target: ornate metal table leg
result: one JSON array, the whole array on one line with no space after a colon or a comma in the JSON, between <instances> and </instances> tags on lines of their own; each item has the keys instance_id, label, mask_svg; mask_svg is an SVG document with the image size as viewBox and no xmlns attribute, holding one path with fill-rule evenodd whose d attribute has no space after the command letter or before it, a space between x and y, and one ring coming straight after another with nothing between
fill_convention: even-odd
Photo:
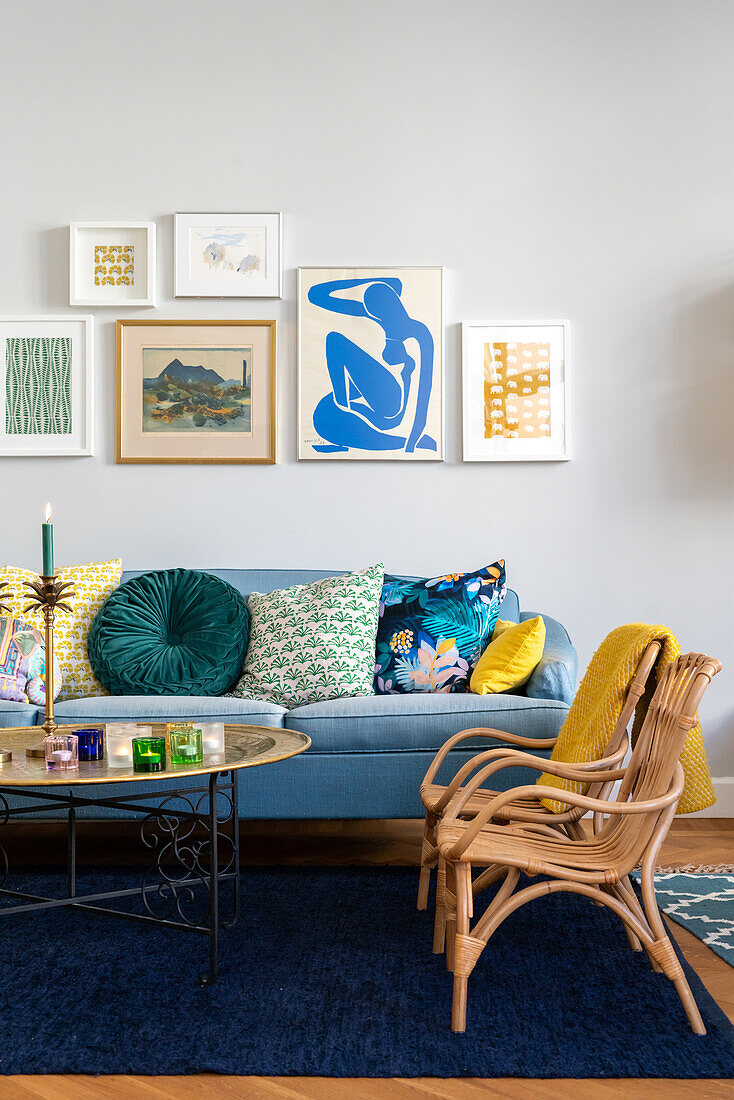
<instances>
[{"instance_id":1,"label":"ornate metal table leg","mask_svg":"<svg viewBox=\"0 0 734 1100\"><path fill-rule=\"evenodd\" d=\"M202 986L213 984L217 977L218 940L219 924L219 903L218 830L218 773L212 773L209 778L208 806L209 850L209 875L208 879L210 902L210 958L209 973L201 975L199 980Z\"/></svg>"},{"instance_id":2,"label":"ornate metal table leg","mask_svg":"<svg viewBox=\"0 0 734 1100\"><path fill-rule=\"evenodd\" d=\"M222 921L222 927L227 930L231 930L237 923L240 915L240 847L238 801L238 773L234 770L230 772L231 784L231 839L233 851L234 878L233 885L233 907L232 918L228 921Z\"/></svg>"}]
</instances>

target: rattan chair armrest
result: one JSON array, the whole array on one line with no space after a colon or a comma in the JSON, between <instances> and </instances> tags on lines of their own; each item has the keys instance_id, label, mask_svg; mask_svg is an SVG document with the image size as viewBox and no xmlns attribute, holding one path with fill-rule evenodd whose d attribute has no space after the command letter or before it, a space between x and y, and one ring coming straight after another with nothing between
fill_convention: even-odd
<instances>
[{"instance_id":1,"label":"rattan chair armrest","mask_svg":"<svg viewBox=\"0 0 734 1100\"><path fill-rule=\"evenodd\" d=\"M543 761L542 768L539 762L536 770L550 771L559 774L555 771L556 763L527 753L520 753L510 748L497 748L480 753L462 766L448 785L439 799L432 808L434 813L440 815L465 781L477 767L494 760L506 758L511 762L536 767L534 762ZM564 767L593 772L593 778L600 780L604 777L595 770L603 768L607 771L623 761L628 749L627 739L625 735L625 744L615 753L601 759L575 764L560 762ZM421 787L421 792L428 784L424 782ZM621 778L621 774L615 773L615 778ZM479 789L475 786L472 793ZM563 775L567 778L575 778Z\"/></svg>"},{"instance_id":2,"label":"rattan chair armrest","mask_svg":"<svg viewBox=\"0 0 734 1100\"><path fill-rule=\"evenodd\" d=\"M490 728L477 727L462 731L449 738L436 753L427 771L423 781L424 784L432 782L436 775L440 766L454 747L465 740L476 738L489 738L493 740L502 741L515 746L530 748L554 748L557 738L548 738L538 739L525 737Z\"/></svg>"},{"instance_id":3,"label":"rattan chair armrest","mask_svg":"<svg viewBox=\"0 0 734 1100\"><path fill-rule=\"evenodd\" d=\"M501 794L470 821L466 823L463 834L450 850L449 858L459 858L480 832L502 808L516 799L530 797L558 801L562 800L565 804L609 815L618 815L658 813L677 802L682 792L684 783L683 770L678 763L674 779L669 790L666 794L655 799L633 802L621 802L604 800L557 788L543 785L531 785L514 788ZM455 800L448 809L443 821L452 820L455 816Z\"/></svg>"},{"instance_id":4,"label":"rattan chair armrest","mask_svg":"<svg viewBox=\"0 0 734 1100\"><path fill-rule=\"evenodd\" d=\"M550 760L515 750L489 750L502 755L488 763L465 785L456 793L451 801L452 816L457 816L471 797L481 786L483 782L496 772L511 766L527 767L540 772L546 772L571 781L584 782L614 781L624 778L625 769L611 768L607 759L592 761L574 765L563 762Z\"/></svg>"}]
</instances>

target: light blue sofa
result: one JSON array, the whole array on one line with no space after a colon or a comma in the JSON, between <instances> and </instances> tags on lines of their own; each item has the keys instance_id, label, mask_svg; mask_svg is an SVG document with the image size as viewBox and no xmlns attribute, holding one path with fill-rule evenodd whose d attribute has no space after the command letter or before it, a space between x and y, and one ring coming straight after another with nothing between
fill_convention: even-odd
<instances>
[{"instance_id":1,"label":"light blue sofa","mask_svg":"<svg viewBox=\"0 0 734 1100\"><path fill-rule=\"evenodd\" d=\"M435 751L453 733L480 725L535 738L555 737L564 720L576 689L577 655L562 624L544 614L547 634L543 657L521 695L422 694L342 698L287 710L274 704L225 697L141 696L111 696L56 703L56 721L91 723L161 717L237 722L301 730L313 740L311 749L292 760L240 772L240 813L243 818L402 818L422 816L418 788ZM212 570L208 571L232 583L244 596L253 591L266 591L336 575L336 571L290 570ZM0 701L0 727L38 724L44 720L34 706ZM536 773L515 767L499 773L496 784L504 789L521 782L532 782ZM509 589L502 606L501 617L519 622L539 612L520 612L517 594ZM488 740L452 754L451 771L492 741ZM123 583L140 573L123 573Z\"/></svg>"}]
</instances>

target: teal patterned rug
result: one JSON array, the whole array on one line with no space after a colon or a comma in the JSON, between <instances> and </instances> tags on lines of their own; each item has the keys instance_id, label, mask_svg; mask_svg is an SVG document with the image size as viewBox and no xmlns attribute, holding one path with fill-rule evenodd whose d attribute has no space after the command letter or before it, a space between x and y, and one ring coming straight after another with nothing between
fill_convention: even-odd
<instances>
[{"instance_id":1,"label":"teal patterned rug","mask_svg":"<svg viewBox=\"0 0 734 1100\"><path fill-rule=\"evenodd\" d=\"M659 873L655 874L655 886L659 907L674 921L684 927L708 946L729 964L734 967L734 874L710 873ZM632 877L639 881L639 875L636 871Z\"/></svg>"}]
</instances>

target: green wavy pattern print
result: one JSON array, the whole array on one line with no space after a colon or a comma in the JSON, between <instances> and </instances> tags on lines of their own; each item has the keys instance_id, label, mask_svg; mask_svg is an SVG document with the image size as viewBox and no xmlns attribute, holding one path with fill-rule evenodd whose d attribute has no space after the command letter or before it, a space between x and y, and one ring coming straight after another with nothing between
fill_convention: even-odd
<instances>
[{"instance_id":1,"label":"green wavy pattern print","mask_svg":"<svg viewBox=\"0 0 734 1100\"><path fill-rule=\"evenodd\" d=\"M68 435L72 429L71 402L71 338L30 338L8 338L7 343L6 374L6 433L19 435Z\"/></svg>"}]
</instances>

